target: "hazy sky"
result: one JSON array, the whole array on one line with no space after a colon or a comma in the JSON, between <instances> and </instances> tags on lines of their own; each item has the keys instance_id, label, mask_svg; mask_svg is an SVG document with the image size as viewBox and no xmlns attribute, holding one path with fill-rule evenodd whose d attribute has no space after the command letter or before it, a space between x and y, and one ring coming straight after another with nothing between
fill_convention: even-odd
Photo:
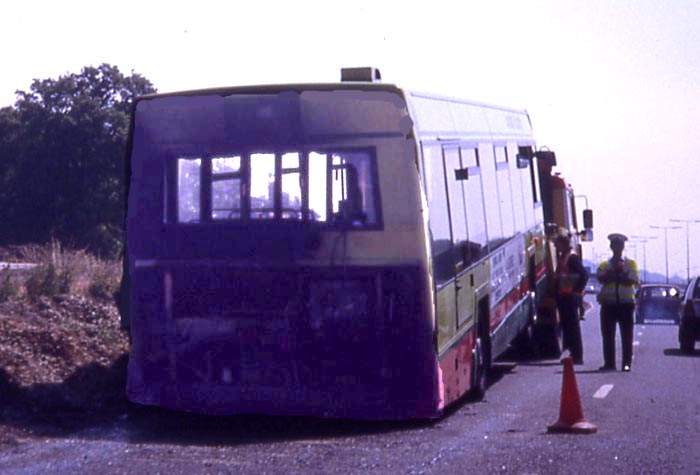
<instances>
[{"instance_id":1,"label":"hazy sky","mask_svg":"<svg viewBox=\"0 0 700 475\"><path fill-rule=\"evenodd\" d=\"M127 75L133 70L151 80L160 92L206 87L268 83L338 81L341 66L379 66L384 81L413 89L528 109L538 144L556 151L560 170L573 185L577 194L585 195L595 214L595 242L586 245L587 256L608 254L607 233L620 231L629 235L660 236L646 244L646 262L651 271L665 272L663 231L650 229L650 225L671 225L669 219L700 219L700 3L695 0L547 0L391 2L371 1L196 1L37 1L29 3L12 0L2 5L0 107L14 104L14 90L28 90L33 79L54 78L105 62L119 67ZM682 229L668 231L670 274L686 275L686 225ZM690 224L690 273L700 273L700 225ZM644 257L640 243L636 254L641 266Z\"/></svg>"}]
</instances>

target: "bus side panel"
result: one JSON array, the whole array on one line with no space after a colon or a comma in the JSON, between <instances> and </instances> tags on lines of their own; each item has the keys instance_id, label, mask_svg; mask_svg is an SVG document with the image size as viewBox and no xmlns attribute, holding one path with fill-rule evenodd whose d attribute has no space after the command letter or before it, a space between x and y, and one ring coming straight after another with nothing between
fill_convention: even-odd
<instances>
[{"instance_id":1,"label":"bus side panel","mask_svg":"<svg viewBox=\"0 0 700 475\"><path fill-rule=\"evenodd\" d=\"M440 366L444 388L444 397L446 406L456 401L465 394L472 389L472 380L474 360L472 351L475 344L475 326L466 332L456 345L448 350L440 359Z\"/></svg>"}]
</instances>

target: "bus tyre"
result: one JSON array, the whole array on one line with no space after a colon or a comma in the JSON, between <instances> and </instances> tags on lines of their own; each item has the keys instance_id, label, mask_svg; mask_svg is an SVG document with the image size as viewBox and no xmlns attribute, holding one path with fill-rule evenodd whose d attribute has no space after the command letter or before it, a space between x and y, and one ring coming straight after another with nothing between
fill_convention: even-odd
<instances>
[{"instance_id":1,"label":"bus tyre","mask_svg":"<svg viewBox=\"0 0 700 475\"><path fill-rule=\"evenodd\" d=\"M535 342L533 317L535 313L534 303L531 298L529 306L527 323L524 328L522 328L516 337L513 342L513 347L517 353L518 357L524 359L533 358L538 352L537 346Z\"/></svg>"},{"instance_id":2,"label":"bus tyre","mask_svg":"<svg viewBox=\"0 0 700 475\"><path fill-rule=\"evenodd\" d=\"M532 358L536 353L536 348L534 342L532 325L528 324L516 337L513 343L513 346L519 358L523 359Z\"/></svg>"},{"instance_id":3,"label":"bus tyre","mask_svg":"<svg viewBox=\"0 0 700 475\"><path fill-rule=\"evenodd\" d=\"M477 338L475 347L472 351L473 360L472 371L472 376L473 380L471 394L473 399L480 401L485 397L488 373L487 367L484 360L484 355L481 338Z\"/></svg>"}]
</instances>

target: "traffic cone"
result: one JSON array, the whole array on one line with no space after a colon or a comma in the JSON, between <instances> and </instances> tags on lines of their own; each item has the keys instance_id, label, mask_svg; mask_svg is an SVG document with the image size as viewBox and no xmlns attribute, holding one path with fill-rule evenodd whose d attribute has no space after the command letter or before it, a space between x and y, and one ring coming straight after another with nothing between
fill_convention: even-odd
<instances>
[{"instance_id":1,"label":"traffic cone","mask_svg":"<svg viewBox=\"0 0 700 475\"><path fill-rule=\"evenodd\" d=\"M586 421L583 412L574 370L573 358L569 356L563 359L563 377L559 419L548 426L548 432L589 433L595 433L598 427Z\"/></svg>"}]
</instances>

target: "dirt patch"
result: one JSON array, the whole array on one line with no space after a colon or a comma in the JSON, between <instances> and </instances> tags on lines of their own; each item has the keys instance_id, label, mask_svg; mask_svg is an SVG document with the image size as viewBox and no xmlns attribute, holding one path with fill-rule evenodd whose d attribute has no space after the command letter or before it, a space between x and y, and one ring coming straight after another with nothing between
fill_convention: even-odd
<instances>
[{"instance_id":1,"label":"dirt patch","mask_svg":"<svg viewBox=\"0 0 700 475\"><path fill-rule=\"evenodd\" d=\"M124 395L127 355L129 342L127 333L120 329L118 312L113 302L98 300L79 295L61 295L50 298L44 296L36 300L18 299L0 303L0 422L4 425L19 419L40 419L58 411L81 412L80 419L124 404Z\"/></svg>"}]
</instances>

